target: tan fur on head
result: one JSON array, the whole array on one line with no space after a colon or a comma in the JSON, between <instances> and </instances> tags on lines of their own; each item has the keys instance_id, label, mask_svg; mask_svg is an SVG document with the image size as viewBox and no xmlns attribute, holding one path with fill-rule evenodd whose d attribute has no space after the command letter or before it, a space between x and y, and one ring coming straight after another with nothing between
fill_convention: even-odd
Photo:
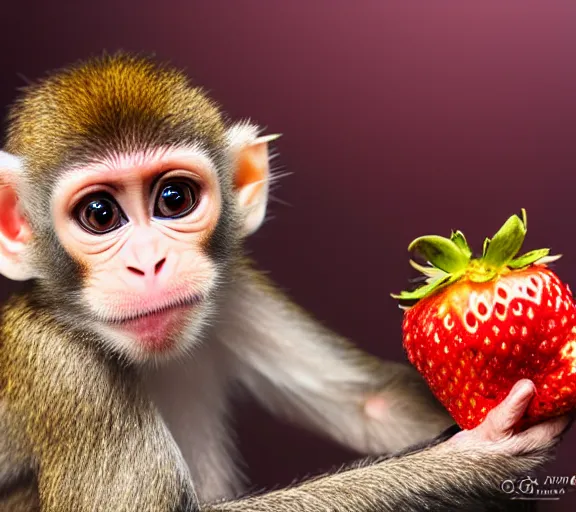
<instances>
[{"instance_id":1,"label":"tan fur on head","mask_svg":"<svg viewBox=\"0 0 576 512\"><path fill-rule=\"evenodd\" d=\"M36 171L60 164L68 151L80 146L100 152L119 148L105 147L117 142L120 134L125 151L135 145L141 149L148 142L159 142L158 137L165 137L164 143L170 143L169 137L191 129L197 139L215 143L224 143L225 132L220 112L216 105L204 95L200 88L191 86L186 76L174 68L159 65L152 60L121 53L76 64L72 67L56 72L25 90L25 94L16 102L9 116L11 122L6 147L8 152L29 158L27 167ZM142 132L143 119L147 128Z\"/></svg>"}]
</instances>

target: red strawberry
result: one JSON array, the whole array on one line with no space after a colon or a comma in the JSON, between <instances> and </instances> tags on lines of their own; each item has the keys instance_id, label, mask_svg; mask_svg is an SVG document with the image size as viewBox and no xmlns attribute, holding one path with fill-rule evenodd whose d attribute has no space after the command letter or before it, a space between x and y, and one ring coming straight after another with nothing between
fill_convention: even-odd
<instances>
[{"instance_id":1,"label":"red strawberry","mask_svg":"<svg viewBox=\"0 0 576 512\"><path fill-rule=\"evenodd\" d=\"M479 424L490 410L503 400L517 380L530 378L536 384L536 395L529 405L523 425L532 424L544 419L563 414L576 407L576 342L575 305L571 290L545 265L560 256L549 256L549 249L534 250L516 258L526 233L526 214L522 209L522 218L513 215L491 240L485 240L482 258L474 258L462 232L453 232L450 239L437 236L425 236L414 240L408 249L419 252L428 262L430 266L421 266L411 260L412 265L427 276L426 284L410 292L402 292L394 297L404 301L418 301L405 310L403 325L404 346L410 361L424 377L433 392L462 428L469 429Z\"/></svg>"}]
</instances>

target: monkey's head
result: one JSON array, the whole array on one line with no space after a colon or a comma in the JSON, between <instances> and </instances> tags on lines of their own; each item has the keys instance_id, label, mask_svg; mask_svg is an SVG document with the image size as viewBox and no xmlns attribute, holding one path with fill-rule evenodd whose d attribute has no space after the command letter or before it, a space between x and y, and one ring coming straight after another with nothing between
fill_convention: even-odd
<instances>
[{"instance_id":1,"label":"monkey's head","mask_svg":"<svg viewBox=\"0 0 576 512\"><path fill-rule=\"evenodd\" d=\"M240 257L242 238L259 228L265 214L268 191L269 158L267 144L273 137L258 137L258 129L249 123L228 124L215 104L177 70L142 58L121 54L94 59L54 73L24 91L11 110L5 151L0 152L0 274L15 280L36 280L42 301L55 309L65 321L90 327L113 350L136 362L179 353L193 344L213 308L219 285L226 280L227 270Z\"/></svg>"}]
</instances>

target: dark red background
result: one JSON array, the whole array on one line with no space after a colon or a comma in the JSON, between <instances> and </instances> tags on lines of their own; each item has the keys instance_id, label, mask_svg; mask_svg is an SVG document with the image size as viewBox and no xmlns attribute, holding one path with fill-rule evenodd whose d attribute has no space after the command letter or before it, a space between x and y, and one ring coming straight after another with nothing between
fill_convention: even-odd
<instances>
[{"instance_id":1,"label":"dark red background","mask_svg":"<svg viewBox=\"0 0 576 512\"><path fill-rule=\"evenodd\" d=\"M528 208L530 233L526 248L549 246L565 255L557 267L561 276L576 288L576 243L573 234L576 145L576 3L570 1L409 2L405 1L282 1L100 0L96 2L10 2L3 5L0 35L0 105L7 105L26 78L35 78L51 68L107 48L153 52L187 68L196 81L206 86L234 117L248 116L284 136L278 143L280 165L294 174L280 181L271 210L272 219L250 242L256 258L296 299L329 325L379 356L401 359L400 312L387 293L401 289L410 275L406 247L413 237L430 232L448 234L451 228L462 228L476 247L519 207ZM283 484L352 456L332 445L277 423L252 407L241 411L238 431L255 487ZM571 432L549 474L575 474L576 433ZM568 498L543 506L545 510L572 510L576 500ZM2 280L4 291L12 285Z\"/></svg>"}]
</instances>

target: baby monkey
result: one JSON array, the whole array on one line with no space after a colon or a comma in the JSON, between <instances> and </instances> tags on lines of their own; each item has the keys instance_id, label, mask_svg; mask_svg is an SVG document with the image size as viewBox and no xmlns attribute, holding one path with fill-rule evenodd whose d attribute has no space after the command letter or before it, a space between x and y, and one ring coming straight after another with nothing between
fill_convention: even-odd
<instances>
[{"instance_id":1,"label":"baby monkey","mask_svg":"<svg viewBox=\"0 0 576 512\"><path fill-rule=\"evenodd\" d=\"M526 380L475 430L438 435L453 423L411 367L370 357L314 320L279 291L244 255L243 240L263 223L268 198L270 136L260 136L258 128L247 122L229 123L214 102L179 71L145 58L120 53L96 58L56 72L26 89L10 111L5 151L0 153L0 273L13 280L31 280L29 289L12 297L3 309L0 321L0 490L1 510L167 512L299 511L478 510L510 506L500 491L501 481L523 475L543 464L567 423L562 417L516 434L513 429L534 392ZM242 480L234 464L238 457L226 424L230 387L239 384L277 415L320 432L368 457L350 466L282 490L239 498Z\"/></svg>"}]
</instances>

